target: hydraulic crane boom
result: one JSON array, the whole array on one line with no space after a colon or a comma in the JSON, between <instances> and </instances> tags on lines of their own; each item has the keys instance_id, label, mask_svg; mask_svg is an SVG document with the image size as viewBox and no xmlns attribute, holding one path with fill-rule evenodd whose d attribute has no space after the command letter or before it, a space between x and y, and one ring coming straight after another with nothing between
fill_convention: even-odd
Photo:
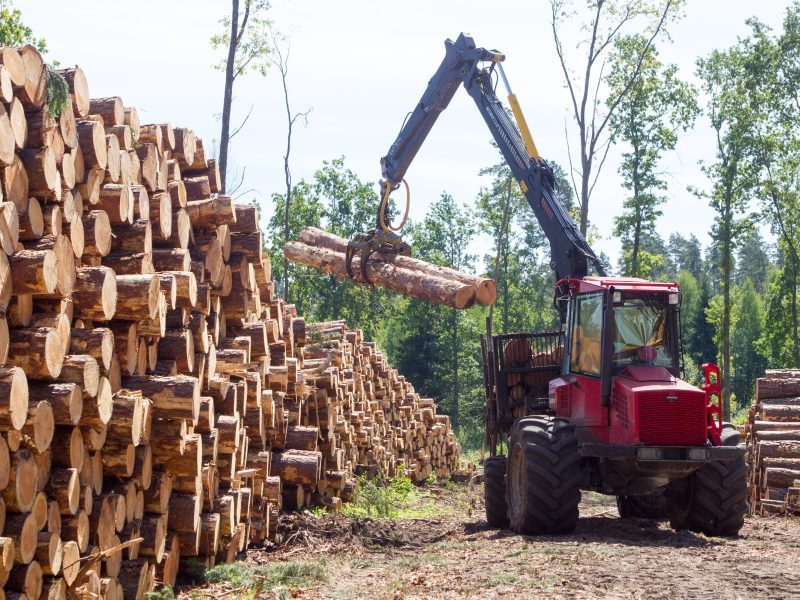
<instances>
[{"instance_id":1,"label":"hydraulic crane boom","mask_svg":"<svg viewBox=\"0 0 800 600\"><path fill-rule=\"evenodd\" d=\"M448 105L461 83L475 102L513 174L550 243L551 249L551 266L555 272L557 282L565 278L582 278L588 274L589 263L593 266L598 275L605 276L605 268L587 243L555 193L555 183L551 169L539 155L520 109L504 75L501 64L505 57L498 52L476 47L473 39L461 33L455 42L449 40L445 41L446 54L441 64L429 83L418 104L409 116L387 154L381 159L383 200L379 210L377 228L385 230L384 212L388 193L400 185L407 170L440 114ZM509 100L519 127L512 120L495 93L495 82L492 76L496 66L509 94Z\"/></svg>"}]
</instances>

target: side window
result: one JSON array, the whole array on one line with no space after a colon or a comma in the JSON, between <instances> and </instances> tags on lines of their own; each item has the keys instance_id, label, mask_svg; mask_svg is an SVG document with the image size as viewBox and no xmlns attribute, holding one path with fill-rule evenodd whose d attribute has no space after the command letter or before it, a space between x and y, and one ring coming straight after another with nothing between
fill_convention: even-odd
<instances>
[{"instance_id":1,"label":"side window","mask_svg":"<svg viewBox=\"0 0 800 600\"><path fill-rule=\"evenodd\" d=\"M570 372L599 376L600 372L602 312L603 292L579 295L576 299L575 309L572 322L572 339L570 357Z\"/></svg>"}]
</instances>

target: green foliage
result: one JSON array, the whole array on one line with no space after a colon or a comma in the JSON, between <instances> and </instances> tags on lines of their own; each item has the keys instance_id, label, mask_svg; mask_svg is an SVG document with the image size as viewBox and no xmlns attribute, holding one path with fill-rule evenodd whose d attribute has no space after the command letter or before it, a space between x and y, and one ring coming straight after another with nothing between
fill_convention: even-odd
<instances>
[{"instance_id":1,"label":"green foliage","mask_svg":"<svg viewBox=\"0 0 800 600\"><path fill-rule=\"evenodd\" d=\"M46 41L42 38L35 37L31 28L23 23L21 11L15 7L10 0L0 0L0 46L22 46L28 44L33 45L39 52L46 53L47 49Z\"/></svg>"},{"instance_id":2,"label":"green foliage","mask_svg":"<svg viewBox=\"0 0 800 600\"><path fill-rule=\"evenodd\" d=\"M353 502L344 506L343 513L356 516L362 515L379 518L395 518L399 515L401 510L408 507L410 499L415 489L413 483L407 477L383 478L377 478L363 475L358 478Z\"/></svg>"},{"instance_id":3,"label":"green foliage","mask_svg":"<svg viewBox=\"0 0 800 600\"><path fill-rule=\"evenodd\" d=\"M649 277L664 267L664 257L652 254L642 248L642 237L655 234L656 219L662 215L660 207L665 201L663 193L668 186L659 167L661 157L665 151L674 150L678 139L678 133L691 127L699 111L694 87L678 78L676 65L664 65L659 61L657 51L642 34L616 38L611 59L611 69L605 80L612 91L607 103L618 102L609 122L612 141L624 143L627 149L623 154L619 171L625 188L632 194L623 202L623 214L615 218L614 234L621 238L624 251L622 265L623 274L636 277ZM639 75L631 86L630 73L639 65Z\"/></svg>"},{"instance_id":4,"label":"green foliage","mask_svg":"<svg viewBox=\"0 0 800 600\"><path fill-rule=\"evenodd\" d=\"M253 71L265 77L271 64L272 48L269 42L272 38L270 29L271 21L267 16L270 6L268 0L242 0L239 7L240 19L238 23L238 37L237 50L234 62L233 75L234 80L240 75ZM211 45L213 50L224 50L226 57L214 66L217 70L225 71L227 66L227 54L230 42L231 28L231 16L227 15L219 21L222 27L222 32L211 36Z\"/></svg>"},{"instance_id":5,"label":"green foliage","mask_svg":"<svg viewBox=\"0 0 800 600\"><path fill-rule=\"evenodd\" d=\"M162 585L153 591L145 593L145 600L175 600L175 595L173 590L170 586Z\"/></svg>"},{"instance_id":6,"label":"green foliage","mask_svg":"<svg viewBox=\"0 0 800 600\"><path fill-rule=\"evenodd\" d=\"M323 563L316 561L298 561L277 562L255 565L243 562L236 562L228 564L220 564L207 571L205 579L207 583L227 583L232 589L240 589L242 594L248 591L276 588L280 586L285 587L301 587L308 586L316 582L326 582L329 578L328 571Z\"/></svg>"},{"instance_id":7,"label":"green foliage","mask_svg":"<svg viewBox=\"0 0 800 600\"><path fill-rule=\"evenodd\" d=\"M733 369L731 386L739 407L748 407L754 398L755 384L756 378L763 376L767 365L765 358L756 344L762 334L765 313L763 299L757 292L753 283L750 279L746 279L744 283L738 287L735 295L736 301L734 312L736 316L731 336L731 353Z\"/></svg>"},{"instance_id":8,"label":"green foliage","mask_svg":"<svg viewBox=\"0 0 800 600\"><path fill-rule=\"evenodd\" d=\"M69 85L63 76L50 65L46 63L46 78L47 98L48 108L53 117L58 118L63 110L67 109L70 105Z\"/></svg>"}]
</instances>

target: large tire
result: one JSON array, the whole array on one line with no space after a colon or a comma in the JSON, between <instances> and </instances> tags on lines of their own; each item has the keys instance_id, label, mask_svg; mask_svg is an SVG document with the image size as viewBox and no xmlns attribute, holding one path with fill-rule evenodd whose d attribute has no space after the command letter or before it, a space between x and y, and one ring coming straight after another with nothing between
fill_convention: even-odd
<instances>
[{"instance_id":1,"label":"large tire","mask_svg":"<svg viewBox=\"0 0 800 600\"><path fill-rule=\"evenodd\" d=\"M668 511L668 502L663 490L658 490L649 494L634 496L617 496L617 504L619 516L623 518L663 519L667 517Z\"/></svg>"},{"instance_id":2,"label":"large tire","mask_svg":"<svg viewBox=\"0 0 800 600\"><path fill-rule=\"evenodd\" d=\"M509 524L505 492L506 460L505 456L488 457L484 463L484 493L486 518L489 525L496 528L506 528Z\"/></svg>"},{"instance_id":3,"label":"large tire","mask_svg":"<svg viewBox=\"0 0 800 600\"><path fill-rule=\"evenodd\" d=\"M689 477L686 485L676 493L670 494L670 525L677 530L686 529L712 536L736 536L744 525L744 516L747 511L746 499L747 495L747 466L743 455L732 461L712 461L697 470ZM739 434L732 425L725 423L721 435L724 446L737 446L739 441Z\"/></svg>"},{"instance_id":4,"label":"large tire","mask_svg":"<svg viewBox=\"0 0 800 600\"><path fill-rule=\"evenodd\" d=\"M506 497L510 527L516 532L535 535L572 533L575 529L579 515L578 506L581 497L580 488L582 477L574 428L567 422L561 419L534 417L519 419L511 429L509 440L509 451L506 481Z\"/></svg>"}]
</instances>

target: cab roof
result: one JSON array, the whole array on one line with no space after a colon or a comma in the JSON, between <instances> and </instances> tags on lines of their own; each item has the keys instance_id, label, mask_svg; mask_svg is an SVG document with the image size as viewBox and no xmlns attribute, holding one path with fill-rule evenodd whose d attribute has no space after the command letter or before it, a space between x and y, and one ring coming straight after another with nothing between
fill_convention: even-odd
<instances>
[{"instance_id":1,"label":"cab roof","mask_svg":"<svg viewBox=\"0 0 800 600\"><path fill-rule=\"evenodd\" d=\"M558 283L566 283L572 292L577 293L607 290L612 288L622 291L661 292L666 293L679 291L679 285L676 283L662 282L654 282L636 278L614 277L602 277L588 276L581 279L567 278Z\"/></svg>"}]
</instances>

